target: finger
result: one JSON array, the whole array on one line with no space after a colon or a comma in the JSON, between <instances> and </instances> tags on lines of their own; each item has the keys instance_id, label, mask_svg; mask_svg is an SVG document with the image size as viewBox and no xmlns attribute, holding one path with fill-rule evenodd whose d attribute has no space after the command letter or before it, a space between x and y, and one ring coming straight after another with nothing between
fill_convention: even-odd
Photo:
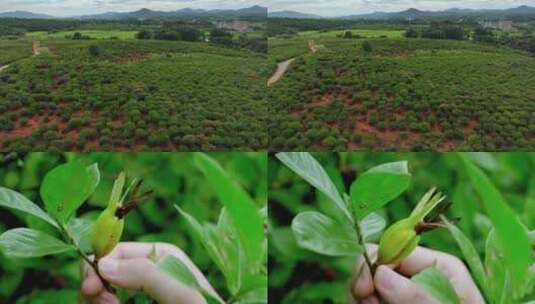
<instances>
[{"instance_id":1,"label":"finger","mask_svg":"<svg viewBox=\"0 0 535 304\"><path fill-rule=\"evenodd\" d=\"M353 296L357 299L363 299L371 296L374 292L373 280L370 269L364 259L361 255L358 260L355 267L354 274L351 285L351 289ZM374 260L377 252L377 245L366 245L368 254L372 260Z\"/></svg>"},{"instance_id":2,"label":"finger","mask_svg":"<svg viewBox=\"0 0 535 304\"><path fill-rule=\"evenodd\" d=\"M81 290L82 294L86 297L93 297L99 294L103 291L103 285L100 279L96 273L93 267L89 266L85 259L82 264L83 281L81 286Z\"/></svg>"},{"instance_id":3,"label":"finger","mask_svg":"<svg viewBox=\"0 0 535 304\"><path fill-rule=\"evenodd\" d=\"M196 290L180 283L159 270L153 262L146 258L120 260L105 258L99 262L99 270L104 279L115 285L128 289L144 292L159 303L187 304L200 303L204 303L204 299L200 293Z\"/></svg>"},{"instance_id":4,"label":"finger","mask_svg":"<svg viewBox=\"0 0 535 304\"><path fill-rule=\"evenodd\" d=\"M364 304L380 304L380 303L379 299L375 296L370 296L372 297L369 297L365 299L364 299L359 303Z\"/></svg>"},{"instance_id":5,"label":"finger","mask_svg":"<svg viewBox=\"0 0 535 304\"><path fill-rule=\"evenodd\" d=\"M484 303L483 298L464 263L457 257L444 253L420 247L418 247L413 253L403 261L401 263L398 268L399 272L408 276L411 276L429 267L434 266L449 279L459 296L464 299L463 303L469 304L476 303Z\"/></svg>"},{"instance_id":6,"label":"finger","mask_svg":"<svg viewBox=\"0 0 535 304\"><path fill-rule=\"evenodd\" d=\"M357 299L363 299L371 296L374 292L373 278L372 277L369 268L365 263L361 263L360 270L357 270L357 276L353 283L352 289L354 297Z\"/></svg>"},{"instance_id":7,"label":"finger","mask_svg":"<svg viewBox=\"0 0 535 304\"><path fill-rule=\"evenodd\" d=\"M123 259L141 258L145 258L152 254L153 250L155 250L157 256L159 257L171 254L176 254L179 249L175 246L170 244L164 243L150 243L128 242L120 242L106 257L110 258Z\"/></svg>"},{"instance_id":8,"label":"finger","mask_svg":"<svg viewBox=\"0 0 535 304\"><path fill-rule=\"evenodd\" d=\"M188 267L199 283L201 287L215 295L217 295L217 293L202 273L197 267L183 251L174 245L167 243L150 243L128 242L123 242L118 244L110 254L105 257L107 258L126 259L145 258L154 253L158 259L160 259L168 255L172 255L178 258Z\"/></svg>"},{"instance_id":9,"label":"finger","mask_svg":"<svg viewBox=\"0 0 535 304\"><path fill-rule=\"evenodd\" d=\"M404 304L440 304L427 293L413 282L385 266L378 266L374 279L375 287L380 295L387 303Z\"/></svg>"},{"instance_id":10,"label":"finger","mask_svg":"<svg viewBox=\"0 0 535 304\"><path fill-rule=\"evenodd\" d=\"M110 293L105 291L93 300L92 301L91 303L94 304L120 304L118 298L117 300L116 296Z\"/></svg>"},{"instance_id":11,"label":"finger","mask_svg":"<svg viewBox=\"0 0 535 304\"><path fill-rule=\"evenodd\" d=\"M411 276L422 271L431 266L436 265L438 269L445 268L452 263L457 265L459 261L455 257L442 252L436 251L421 247L417 247L407 258L403 260L397 268L399 272L408 276Z\"/></svg>"}]
</instances>

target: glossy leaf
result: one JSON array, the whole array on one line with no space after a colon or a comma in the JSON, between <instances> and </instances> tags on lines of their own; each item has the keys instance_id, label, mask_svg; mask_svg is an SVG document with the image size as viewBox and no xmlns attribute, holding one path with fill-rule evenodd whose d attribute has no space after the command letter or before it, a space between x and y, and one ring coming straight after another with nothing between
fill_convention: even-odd
<instances>
[{"instance_id":1,"label":"glossy leaf","mask_svg":"<svg viewBox=\"0 0 535 304\"><path fill-rule=\"evenodd\" d=\"M178 258L169 254L168 256L164 257L161 261L157 263L158 268L172 277L178 281L188 286L198 290L204 297L207 303L208 304L221 304L222 302L217 299L212 293L204 289L199 283L196 277L186 265Z\"/></svg>"},{"instance_id":2,"label":"glossy leaf","mask_svg":"<svg viewBox=\"0 0 535 304\"><path fill-rule=\"evenodd\" d=\"M376 213L371 213L363 219L360 223L360 225L362 236L365 242L369 240L373 237L381 233L384 229L386 225L386 222L383 217L382 217Z\"/></svg>"},{"instance_id":3,"label":"glossy leaf","mask_svg":"<svg viewBox=\"0 0 535 304\"><path fill-rule=\"evenodd\" d=\"M219 224L220 229L216 229L213 225L206 225L203 227L196 219L186 212L181 209L177 206L175 206L181 215L185 218L193 232L196 239L200 241L206 250L208 254L221 271L226 279L228 287L232 294L236 294L240 290L242 283L242 273L240 257L240 246L238 240L231 235L222 233L228 223L228 218L222 213L220 217Z\"/></svg>"},{"instance_id":4,"label":"glossy leaf","mask_svg":"<svg viewBox=\"0 0 535 304\"><path fill-rule=\"evenodd\" d=\"M98 162L86 167L86 169L88 173L90 182L88 192L89 192L89 196L93 194L95 191L100 182L100 171L98 166Z\"/></svg>"},{"instance_id":5,"label":"glossy leaf","mask_svg":"<svg viewBox=\"0 0 535 304\"><path fill-rule=\"evenodd\" d=\"M486 211L494 227L496 235L496 240L502 254L506 266L510 273L510 279L512 284L513 294L515 298L521 298L525 293L525 283L529 275L529 268L533 262L531 250L531 243L526 228L522 225L512 209L508 205L502 196L482 170L475 166L466 155L460 154L466 169L466 172L476 191L480 196Z\"/></svg>"},{"instance_id":6,"label":"glossy leaf","mask_svg":"<svg viewBox=\"0 0 535 304\"><path fill-rule=\"evenodd\" d=\"M485 266L489 278L487 287L488 291L495 303L502 304L508 304L507 300L513 297L510 277L510 273L505 264L504 259L496 243L495 231L493 229L488 235L485 246Z\"/></svg>"},{"instance_id":7,"label":"glossy leaf","mask_svg":"<svg viewBox=\"0 0 535 304\"><path fill-rule=\"evenodd\" d=\"M73 250L76 248L63 242L50 235L40 231L26 228L17 228L15 229L9 230L0 235L0 250L6 255L14 257L22 258L39 257L47 255L60 253Z\"/></svg>"},{"instance_id":8,"label":"glossy leaf","mask_svg":"<svg viewBox=\"0 0 535 304\"><path fill-rule=\"evenodd\" d=\"M440 303L445 304L460 304L461 302L453 287L448 278L433 266L428 268L421 272L411 278L411 280L423 289L435 299Z\"/></svg>"},{"instance_id":9,"label":"glossy leaf","mask_svg":"<svg viewBox=\"0 0 535 304\"><path fill-rule=\"evenodd\" d=\"M484 292L483 293L488 300L490 296L487 290L487 279L484 267L480 257L477 251L472 243L464 233L458 228L454 225L449 222L446 218L442 216L442 220L446 223L447 228L450 232L460 248L465 260L468 265L472 275L480 289Z\"/></svg>"},{"instance_id":10,"label":"glossy leaf","mask_svg":"<svg viewBox=\"0 0 535 304\"><path fill-rule=\"evenodd\" d=\"M264 304L268 303L268 289L266 288L258 288L247 292L239 296L239 297L235 303L238 304Z\"/></svg>"},{"instance_id":11,"label":"glossy leaf","mask_svg":"<svg viewBox=\"0 0 535 304\"><path fill-rule=\"evenodd\" d=\"M37 205L30 201L26 197L19 193L15 191L5 188L0 187L0 206L21 211L30 214L43 220L55 227L58 228L57 222L53 219Z\"/></svg>"},{"instance_id":12,"label":"glossy leaf","mask_svg":"<svg viewBox=\"0 0 535 304\"><path fill-rule=\"evenodd\" d=\"M312 211L299 213L292 221L292 227L296 240L300 247L322 254L332 256L357 256L362 252L362 248L359 244L356 232L351 226L339 223L328 217L318 212Z\"/></svg>"},{"instance_id":13,"label":"glossy leaf","mask_svg":"<svg viewBox=\"0 0 535 304\"><path fill-rule=\"evenodd\" d=\"M351 185L350 194L354 213L360 220L372 212L377 210L400 195L404 191L407 189L410 183L411 176L408 171L407 161L399 161L401 162L387 163L374 167L360 175L355 182Z\"/></svg>"},{"instance_id":14,"label":"glossy leaf","mask_svg":"<svg viewBox=\"0 0 535 304\"><path fill-rule=\"evenodd\" d=\"M91 245L91 230L93 222L88 219L80 218L72 218L69 222L66 228L69 233L80 247L82 251L87 253L92 250Z\"/></svg>"},{"instance_id":15,"label":"glossy leaf","mask_svg":"<svg viewBox=\"0 0 535 304\"><path fill-rule=\"evenodd\" d=\"M301 177L332 200L338 208L347 218L353 224L353 219L347 205L341 196L335 185L323 168L312 155L306 152L285 152L276 154L277 158L293 171Z\"/></svg>"},{"instance_id":16,"label":"glossy leaf","mask_svg":"<svg viewBox=\"0 0 535 304\"><path fill-rule=\"evenodd\" d=\"M264 255L263 250L264 237L263 221L254 202L244 190L239 185L235 183L216 161L204 153L196 153L195 158L196 162L215 191L217 196L225 207L237 230L246 255L250 264L249 266L258 269L260 266Z\"/></svg>"},{"instance_id":17,"label":"glossy leaf","mask_svg":"<svg viewBox=\"0 0 535 304\"><path fill-rule=\"evenodd\" d=\"M50 215L61 223L65 223L85 200L91 195L99 181L99 176L96 172L98 171L94 165L87 168L80 163L76 162L73 162L61 165L48 172L45 176L41 185L40 192L47 211Z\"/></svg>"}]
</instances>

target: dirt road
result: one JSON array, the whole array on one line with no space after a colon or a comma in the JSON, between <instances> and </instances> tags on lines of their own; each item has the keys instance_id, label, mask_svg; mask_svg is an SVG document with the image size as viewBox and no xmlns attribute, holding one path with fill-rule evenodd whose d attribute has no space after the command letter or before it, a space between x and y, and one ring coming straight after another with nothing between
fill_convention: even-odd
<instances>
[{"instance_id":1,"label":"dirt road","mask_svg":"<svg viewBox=\"0 0 535 304\"><path fill-rule=\"evenodd\" d=\"M316 53L318 51L316 47L315 42L314 40L309 40L308 42L310 51L313 53Z\"/></svg>"},{"instance_id":2,"label":"dirt road","mask_svg":"<svg viewBox=\"0 0 535 304\"><path fill-rule=\"evenodd\" d=\"M40 42L38 41L34 41L32 47L34 56L36 56L40 54L41 52ZM3 65L5 66L0 66L0 72L1 72L9 67L9 65Z\"/></svg>"},{"instance_id":3,"label":"dirt road","mask_svg":"<svg viewBox=\"0 0 535 304\"><path fill-rule=\"evenodd\" d=\"M40 42L38 41L34 41L33 44L33 50L34 56L36 56L40 54L41 53L40 46Z\"/></svg>"},{"instance_id":4,"label":"dirt road","mask_svg":"<svg viewBox=\"0 0 535 304\"><path fill-rule=\"evenodd\" d=\"M277 70L275 72L270 78L267 83L268 87L272 85L281 79L289 67L291 63L296 59L294 58L287 60L278 64ZM308 42L309 48L312 53L316 53L318 51L316 46L314 40L309 40Z\"/></svg>"},{"instance_id":5,"label":"dirt road","mask_svg":"<svg viewBox=\"0 0 535 304\"><path fill-rule=\"evenodd\" d=\"M291 63L296 59L294 58L287 60L282 62L278 64L277 70L275 72L270 78L267 83L268 87L272 85L282 78L285 73L289 67Z\"/></svg>"}]
</instances>

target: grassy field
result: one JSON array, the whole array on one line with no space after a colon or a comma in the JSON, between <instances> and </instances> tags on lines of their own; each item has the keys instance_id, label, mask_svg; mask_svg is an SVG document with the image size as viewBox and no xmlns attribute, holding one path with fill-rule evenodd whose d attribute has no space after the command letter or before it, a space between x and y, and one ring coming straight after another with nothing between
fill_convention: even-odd
<instances>
[{"instance_id":1,"label":"grassy field","mask_svg":"<svg viewBox=\"0 0 535 304\"><path fill-rule=\"evenodd\" d=\"M24 39L19 39L15 40L0 40L0 66L11 63L11 62L28 57L32 56L32 42L28 40Z\"/></svg>"},{"instance_id":2,"label":"grassy field","mask_svg":"<svg viewBox=\"0 0 535 304\"><path fill-rule=\"evenodd\" d=\"M3 72L0 82L0 147L12 150L45 150L50 149L73 150L194 150L259 149L267 145L265 121L265 82L268 72L265 55L244 50L220 47L198 42L118 40L82 40L51 39L41 40L41 46L49 48L49 52L11 66ZM90 54L90 48L97 49L97 54Z\"/></svg>"},{"instance_id":3,"label":"grassy field","mask_svg":"<svg viewBox=\"0 0 535 304\"><path fill-rule=\"evenodd\" d=\"M532 84L535 80L535 58L521 51L464 41L392 38L388 39L369 39L372 51L364 52L361 40L326 37L314 39L316 44L324 46L315 54L304 51L307 45L298 39L270 40L270 58L281 58L298 55L282 79L269 89L271 118L269 130L271 149L283 151L297 150L395 149L412 150L416 149L451 150L463 149L490 150L508 150L518 148L533 148L535 144L535 129L530 113L535 111L535 90Z\"/></svg>"},{"instance_id":4,"label":"grassy field","mask_svg":"<svg viewBox=\"0 0 535 304\"><path fill-rule=\"evenodd\" d=\"M323 32L319 31L310 31L300 32L299 35L307 38L324 37L334 37L343 36L347 31L351 32L354 37L358 35L364 38L378 38L382 37L395 38L403 37L404 31L400 30L385 30L363 29L348 29L346 30L339 30Z\"/></svg>"},{"instance_id":5,"label":"grassy field","mask_svg":"<svg viewBox=\"0 0 535 304\"><path fill-rule=\"evenodd\" d=\"M269 48L269 58L273 61L278 62L301 55L305 54L310 52L308 44L308 40L303 37L294 37L290 39L280 38L269 38L268 42Z\"/></svg>"},{"instance_id":6,"label":"grassy field","mask_svg":"<svg viewBox=\"0 0 535 304\"><path fill-rule=\"evenodd\" d=\"M112 38L123 39L134 39L138 31L127 31L105 30L72 30L68 31L62 31L51 33L45 31L33 32L28 33L26 36L39 39L58 38L64 38L67 36L73 36L77 32L78 32L85 36L88 36L93 39L108 39Z\"/></svg>"}]
</instances>

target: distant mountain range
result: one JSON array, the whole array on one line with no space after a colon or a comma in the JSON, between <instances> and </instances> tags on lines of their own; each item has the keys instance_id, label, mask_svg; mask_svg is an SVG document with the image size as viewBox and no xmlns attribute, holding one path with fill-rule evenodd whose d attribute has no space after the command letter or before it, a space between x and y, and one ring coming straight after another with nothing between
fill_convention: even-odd
<instances>
[{"instance_id":1,"label":"distant mountain range","mask_svg":"<svg viewBox=\"0 0 535 304\"><path fill-rule=\"evenodd\" d=\"M54 18L54 17L44 14L36 14L31 12L23 11L14 11L10 12L0 12L0 18L11 18L32 19L49 19Z\"/></svg>"},{"instance_id":2,"label":"distant mountain range","mask_svg":"<svg viewBox=\"0 0 535 304\"><path fill-rule=\"evenodd\" d=\"M268 17L275 18L287 18L310 19L318 19L322 18L329 19L372 19L376 20L387 19L417 19L439 17L451 17L474 16L480 16L503 17L517 15L535 14L535 7L525 6L525 5L514 8L498 10L500 9L462 9L456 8L440 11L425 11L412 8L398 12L377 12L366 14L362 14L334 17L323 17L318 15L308 14L292 11L277 11L268 13Z\"/></svg>"},{"instance_id":3,"label":"distant mountain range","mask_svg":"<svg viewBox=\"0 0 535 304\"><path fill-rule=\"evenodd\" d=\"M319 15L311 14L307 14L294 11L290 11L287 10L283 11L268 12L268 17L275 18L284 18L303 19L320 19L325 18Z\"/></svg>"},{"instance_id":4,"label":"distant mountain range","mask_svg":"<svg viewBox=\"0 0 535 304\"><path fill-rule=\"evenodd\" d=\"M234 10L213 10L195 9L187 8L174 11L157 11L144 8L133 12L108 12L100 14L77 16L61 18L62 19L100 20L124 20L131 19L142 20L158 18L191 17L204 17L208 16L231 17L267 17L267 8L259 6L253 6L251 7ZM13 12L8 12L0 13L0 18L42 19L60 18L43 14L37 14L25 11L15 11Z\"/></svg>"}]
</instances>

